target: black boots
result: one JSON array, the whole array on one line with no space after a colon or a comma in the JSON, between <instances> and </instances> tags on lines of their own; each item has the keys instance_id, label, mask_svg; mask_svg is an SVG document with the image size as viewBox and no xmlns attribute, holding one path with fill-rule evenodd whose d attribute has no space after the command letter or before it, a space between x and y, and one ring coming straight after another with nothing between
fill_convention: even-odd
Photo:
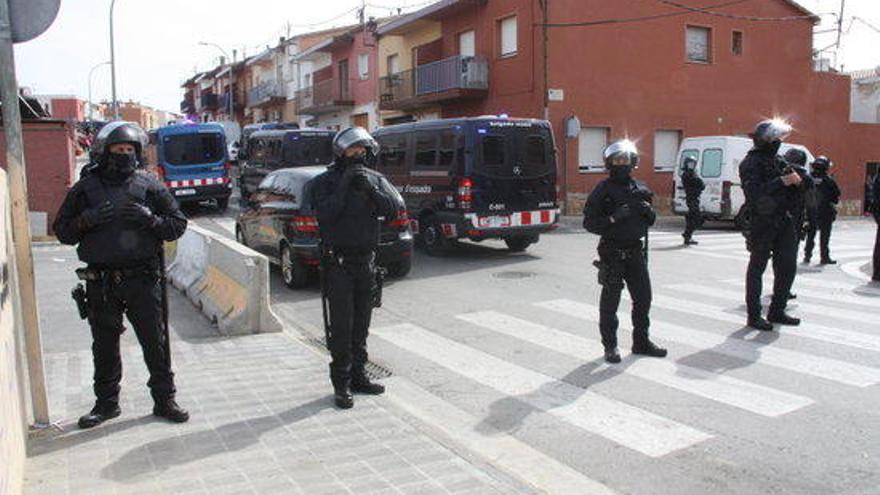
<instances>
[{"instance_id":1,"label":"black boots","mask_svg":"<svg viewBox=\"0 0 880 495\"><path fill-rule=\"evenodd\" d=\"M749 318L747 324L750 327L762 331L773 331L773 325L767 320L760 316L756 316L758 317Z\"/></svg>"},{"instance_id":2,"label":"black boots","mask_svg":"<svg viewBox=\"0 0 880 495\"><path fill-rule=\"evenodd\" d=\"M632 349L633 354L662 358L667 356L667 350L656 345L648 339L634 341Z\"/></svg>"},{"instance_id":3,"label":"black boots","mask_svg":"<svg viewBox=\"0 0 880 495\"><path fill-rule=\"evenodd\" d=\"M117 417L122 413L117 403L107 403L97 402L96 404L89 413L79 418L78 423L79 428L86 429L96 426L110 419Z\"/></svg>"},{"instance_id":4,"label":"black boots","mask_svg":"<svg viewBox=\"0 0 880 495\"><path fill-rule=\"evenodd\" d=\"M684 245L688 246L693 245L697 245L700 243L699 242L690 238L685 238L684 241Z\"/></svg>"},{"instance_id":5,"label":"black boots","mask_svg":"<svg viewBox=\"0 0 880 495\"><path fill-rule=\"evenodd\" d=\"M792 317L787 314L782 310L772 310L768 312L767 321L774 323L778 323L784 325L788 325L795 326L799 325L801 320L798 318Z\"/></svg>"},{"instance_id":6,"label":"black boots","mask_svg":"<svg viewBox=\"0 0 880 495\"><path fill-rule=\"evenodd\" d=\"M360 394L373 395L382 395L385 391L385 387L378 383L371 382L369 378L365 375L355 375L352 380L350 388L352 392Z\"/></svg>"},{"instance_id":7,"label":"black boots","mask_svg":"<svg viewBox=\"0 0 880 495\"><path fill-rule=\"evenodd\" d=\"M351 409L354 405L353 393L369 395L379 395L385 393L385 387L381 384L372 382L366 374L358 373L354 373L351 381L338 379L332 380L334 388L334 402L337 407L341 409Z\"/></svg>"},{"instance_id":8,"label":"black boots","mask_svg":"<svg viewBox=\"0 0 880 495\"><path fill-rule=\"evenodd\" d=\"M164 418L175 423L183 423L188 421L190 417L189 413L178 405L174 399L156 400L153 410L153 415Z\"/></svg>"},{"instance_id":9,"label":"black boots","mask_svg":"<svg viewBox=\"0 0 880 495\"><path fill-rule=\"evenodd\" d=\"M604 357L605 361L612 364L616 364L621 362L621 357L619 351L617 347L612 347L610 348L606 348L604 352Z\"/></svg>"},{"instance_id":10,"label":"black boots","mask_svg":"<svg viewBox=\"0 0 880 495\"><path fill-rule=\"evenodd\" d=\"M837 261L829 258L825 258L825 259L820 260L820 264L823 265L833 265L837 264Z\"/></svg>"},{"instance_id":11,"label":"black boots","mask_svg":"<svg viewBox=\"0 0 880 495\"><path fill-rule=\"evenodd\" d=\"M338 408L343 409L349 409L353 407L354 403L353 397L350 388L347 386L342 386L334 389L334 403Z\"/></svg>"}]
</instances>

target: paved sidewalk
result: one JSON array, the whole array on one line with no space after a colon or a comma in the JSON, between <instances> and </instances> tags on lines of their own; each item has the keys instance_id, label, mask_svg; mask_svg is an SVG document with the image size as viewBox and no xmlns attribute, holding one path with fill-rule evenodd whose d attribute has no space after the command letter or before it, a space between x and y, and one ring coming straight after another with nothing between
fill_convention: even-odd
<instances>
[{"instance_id":1,"label":"paved sidewalk","mask_svg":"<svg viewBox=\"0 0 880 495\"><path fill-rule=\"evenodd\" d=\"M190 422L178 426L150 416L152 404L145 384L147 377L141 353L130 329L123 336L124 379L121 400L122 416L92 430L77 430L76 419L92 407L90 338L87 325L77 317L68 292L75 282L72 271L76 264L73 249L49 245L34 249L52 416L59 428L30 438L25 494L181 493L230 494L249 493L294 494L379 493L407 494L460 493L512 493L519 492L430 438L381 398L357 396L355 409L340 412L332 406L325 357L285 333L232 338L219 337L183 298L172 292L173 360L176 372L179 402L193 414Z\"/></svg>"}]
</instances>

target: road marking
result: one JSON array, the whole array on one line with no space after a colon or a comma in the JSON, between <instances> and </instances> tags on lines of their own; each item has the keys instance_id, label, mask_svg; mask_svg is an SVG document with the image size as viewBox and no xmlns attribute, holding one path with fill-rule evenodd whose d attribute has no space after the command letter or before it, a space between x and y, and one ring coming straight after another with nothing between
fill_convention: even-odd
<instances>
[{"instance_id":1,"label":"road marking","mask_svg":"<svg viewBox=\"0 0 880 495\"><path fill-rule=\"evenodd\" d=\"M713 436L688 426L621 402L508 362L467 346L435 334L412 324L401 324L372 330L371 333L407 351L418 355L463 376L517 399L584 430L651 457L659 457L704 441Z\"/></svg>"},{"instance_id":2,"label":"road marking","mask_svg":"<svg viewBox=\"0 0 880 495\"><path fill-rule=\"evenodd\" d=\"M845 290L861 294L876 296L880 296L880 285L874 287L867 285L856 285L846 282L837 282L832 280L828 280L827 277L820 279L818 275L811 276L807 275L799 275L796 279L796 283L826 289L834 289Z\"/></svg>"},{"instance_id":3,"label":"road marking","mask_svg":"<svg viewBox=\"0 0 880 495\"><path fill-rule=\"evenodd\" d=\"M847 320L859 323L866 323L877 319L879 315L859 311L855 311L818 304L811 302L807 304L798 305L798 312ZM739 302L741 305L744 298L744 292L728 290L694 284L670 284L666 288L677 291ZM713 314L712 318L733 322L742 322L742 318L731 314L723 308L688 301L687 305L691 307L690 313L703 314L698 307ZM825 335L835 338L839 338L843 340L856 342L860 339L866 339L875 340L874 350L880 349L880 339L867 335L850 339L850 332L822 326ZM737 307L737 312L745 313L745 308ZM810 332L802 332L804 337L810 337ZM824 337L818 340L826 340Z\"/></svg>"},{"instance_id":4,"label":"road marking","mask_svg":"<svg viewBox=\"0 0 880 495\"><path fill-rule=\"evenodd\" d=\"M871 262L871 259L867 258L847 263L841 266L841 270L848 275L857 279L862 280L866 282L871 282L871 277L861 271L861 267L865 264Z\"/></svg>"},{"instance_id":5,"label":"road marking","mask_svg":"<svg viewBox=\"0 0 880 495\"><path fill-rule=\"evenodd\" d=\"M622 372L688 393L764 416L777 417L814 403L811 399L733 378L664 360L635 358L627 362ZM600 360L604 357L601 343L524 320L492 311L460 315L456 317L486 329L586 361Z\"/></svg>"},{"instance_id":6,"label":"road marking","mask_svg":"<svg viewBox=\"0 0 880 495\"><path fill-rule=\"evenodd\" d=\"M880 313L880 300L869 296L848 295L814 290L797 287L802 279L799 276L795 281L796 290L793 291L800 297L816 298L825 301L830 301L859 306L864 306L874 310ZM744 288L746 283L740 279L728 279L721 282L739 287ZM772 279L768 279L764 281L765 286L772 287Z\"/></svg>"},{"instance_id":7,"label":"road marking","mask_svg":"<svg viewBox=\"0 0 880 495\"><path fill-rule=\"evenodd\" d=\"M652 318L652 326L659 338L668 340L692 347L730 356L747 361L788 370L858 387L867 387L880 382L880 370L833 359L790 350L777 348L733 336L727 336L696 330L665 322ZM577 318L594 322L598 321L598 308L584 303L563 299L536 303L537 306ZM663 306L677 306L679 302L685 308L692 303L662 296L654 298L663 300Z\"/></svg>"},{"instance_id":8,"label":"road marking","mask_svg":"<svg viewBox=\"0 0 880 495\"><path fill-rule=\"evenodd\" d=\"M610 495L614 493L610 488L585 476L576 470L533 448L513 436L485 425L478 419L413 383L399 377L391 377L384 381L387 386L386 397L398 407L425 423L441 429L452 441L486 460L493 466L545 493L554 494L583 494Z\"/></svg>"}]
</instances>

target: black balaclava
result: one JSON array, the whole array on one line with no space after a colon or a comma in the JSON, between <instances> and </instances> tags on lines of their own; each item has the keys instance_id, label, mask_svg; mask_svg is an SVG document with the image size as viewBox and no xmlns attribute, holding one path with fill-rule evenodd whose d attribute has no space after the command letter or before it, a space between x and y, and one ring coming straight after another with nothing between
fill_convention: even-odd
<instances>
[{"instance_id":1,"label":"black balaclava","mask_svg":"<svg viewBox=\"0 0 880 495\"><path fill-rule=\"evenodd\" d=\"M630 165L612 165L609 170L609 175L612 181L623 183L628 182L631 178L632 171L633 167Z\"/></svg>"},{"instance_id":2,"label":"black balaclava","mask_svg":"<svg viewBox=\"0 0 880 495\"><path fill-rule=\"evenodd\" d=\"M115 181L121 181L127 178L133 174L137 167L137 156L133 153L106 153L102 160L102 165L99 169L101 176L107 179Z\"/></svg>"},{"instance_id":3,"label":"black balaclava","mask_svg":"<svg viewBox=\"0 0 880 495\"><path fill-rule=\"evenodd\" d=\"M764 153L775 155L777 154L781 146L782 142L781 140L776 140L768 142L755 142L755 145L758 150Z\"/></svg>"}]
</instances>

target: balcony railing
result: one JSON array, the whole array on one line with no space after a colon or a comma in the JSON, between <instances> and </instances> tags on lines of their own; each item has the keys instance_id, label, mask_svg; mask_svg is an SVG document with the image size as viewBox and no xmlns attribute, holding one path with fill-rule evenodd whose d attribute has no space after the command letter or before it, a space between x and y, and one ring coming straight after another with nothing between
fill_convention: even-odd
<instances>
[{"instance_id":1,"label":"balcony railing","mask_svg":"<svg viewBox=\"0 0 880 495\"><path fill-rule=\"evenodd\" d=\"M349 107L354 105L350 89L350 82L337 79L328 79L330 80L321 81L310 87L305 88L297 92L296 102L298 111L303 114L312 114L339 110L340 108Z\"/></svg>"},{"instance_id":2,"label":"balcony railing","mask_svg":"<svg viewBox=\"0 0 880 495\"><path fill-rule=\"evenodd\" d=\"M391 108L406 103L406 100L416 100L423 103L459 98L468 94L477 95L483 94L488 88L488 63L483 57L455 56L435 62L422 65L413 70L408 70L380 78L380 100L384 107Z\"/></svg>"},{"instance_id":3,"label":"balcony railing","mask_svg":"<svg viewBox=\"0 0 880 495\"><path fill-rule=\"evenodd\" d=\"M274 81L267 81L256 86L249 91L247 99L247 107L253 107L269 103L277 99L285 99L284 86Z\"/></svg>"},{"instance_id":4,"label":"balcony railing","mask_svg":"<svg viewBox=\"0 0 880 495\"><path fill-rule=\"evenodd\" d=\"M217 110L219 103L219 99L217 95L212 93L209 93L200 95L200 106L202 110Z\"/></svg>"}]
</instances>

